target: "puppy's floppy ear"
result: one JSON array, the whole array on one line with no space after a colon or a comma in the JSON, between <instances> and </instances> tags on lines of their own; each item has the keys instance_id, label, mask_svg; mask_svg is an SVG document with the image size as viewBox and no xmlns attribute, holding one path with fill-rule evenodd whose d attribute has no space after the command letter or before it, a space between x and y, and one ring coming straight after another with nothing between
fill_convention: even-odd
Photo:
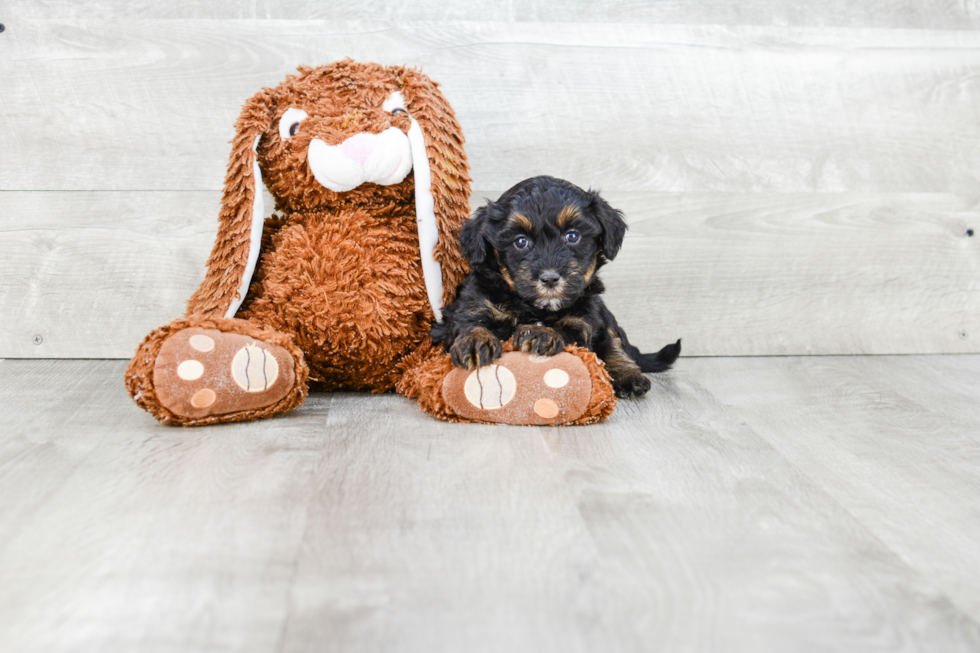
<instances>
[{"instance_id":1,"label":"puppy's floppy ear","mask_svg":"<svg viewBox=\"0 0 980 653\"><path fill-rule=\"evenodd\" d=\"M589 206L600 225L603 232L601 241L602 252L606 259L611 260L615 258L621 247L627 229L627 225L623 212L613 208L599 195L598 191L590 191L591 199Z\"/></svg>"},{"instance_id":2,"label":"puppy's floppy ear","mask_svg":"<svg viewBox=\"0 0 980 653\"><path fill-rule=\"evenodd\" d=\"M463 224L459 242L463 254L470 264L471 268L474 269L486 263L492 249L490 242L485 238L489 225L490 216L493 203L488 201L486 205L476 210L471 218Z\"/></svg>"},{"instance_id":3,"label":"puppy's floppy ear","mask_svg":"<svg viewBox=\"0 0 980 653\"><path fill-rule=\"evenodd\" d=\"M221 203L218 231L213 249L207 263L207 272L204 281L188 302L187 315L196 314L215 317L234 317L247 292L259 253L264 219L262 175L257 162L257 150L260 138L271 126L275 110L275 99L270 89L263 89L245 103L236 124Z\"/></svg>"}]
</instances>

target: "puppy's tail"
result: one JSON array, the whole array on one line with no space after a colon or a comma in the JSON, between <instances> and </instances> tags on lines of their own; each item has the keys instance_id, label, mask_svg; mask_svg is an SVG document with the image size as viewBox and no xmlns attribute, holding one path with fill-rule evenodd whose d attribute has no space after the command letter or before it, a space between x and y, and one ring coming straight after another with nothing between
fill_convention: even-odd
<instances>
[{"instance_id":1,"label":"puppy's tail","mask_svg":"<svg viewBox=\"0 0 980 653\"><path fill-rule=\"evenodd\" d=\"M681 339L677 339L676 343L669 344L656 353L645 354L641 353L635 358L642 372L661 372L669 370L681 353Z\"/></svg>"}]
</instances>

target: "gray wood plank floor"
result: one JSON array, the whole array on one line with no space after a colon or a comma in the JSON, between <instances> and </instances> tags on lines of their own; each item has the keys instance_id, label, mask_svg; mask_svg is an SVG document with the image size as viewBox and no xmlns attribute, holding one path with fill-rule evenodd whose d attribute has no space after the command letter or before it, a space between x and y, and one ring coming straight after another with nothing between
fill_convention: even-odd
<instances>
[{"instance_id":1,"label":"gray wood plank floor","mask_svg":"<svg viewBox=\"0 0 980 653\"><path fill-rule=\"evenodd\" d=\"M434 421L398 395L317 394L291 415L268 421L191 430L161 427L129 402L122 386L123 361L0 360L0 651L977 651L980 637L980 356L946 356L683 359L642 401L622 402L610 421L590 428L556 429L451 425Z\"/></svg>"}]
</instances>

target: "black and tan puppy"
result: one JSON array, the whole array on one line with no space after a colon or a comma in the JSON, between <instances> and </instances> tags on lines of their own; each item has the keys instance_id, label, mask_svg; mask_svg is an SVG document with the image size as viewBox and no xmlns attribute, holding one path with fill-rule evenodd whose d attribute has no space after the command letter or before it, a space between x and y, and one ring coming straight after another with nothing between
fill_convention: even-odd
<instances>
[{"instance_id":1,"label":"black and tan puppy","mask_svg":"<svg viewBox=\"0 0 980 653\"><path fill-rule=\"evenodd\" d=\"M642 396L652 385L642 372L667 371L681 352L680 340L653 354L642 354L632 345L599 295L605 290L596 272L619 252L627 227L622 213L609 206L596 192L588 192L566 181L541 175L521 182L479 210L463 226L460 242L472 270L460 286L456 299L444 310L444 323L432 325L432 341L445 345L455 365L472 369L490 363L502 355L501 341L514 337L514 346L533 354L549 356L561 352L567 343L589 348L604 361L618 396Z\"/></svg>"}]
</instances>

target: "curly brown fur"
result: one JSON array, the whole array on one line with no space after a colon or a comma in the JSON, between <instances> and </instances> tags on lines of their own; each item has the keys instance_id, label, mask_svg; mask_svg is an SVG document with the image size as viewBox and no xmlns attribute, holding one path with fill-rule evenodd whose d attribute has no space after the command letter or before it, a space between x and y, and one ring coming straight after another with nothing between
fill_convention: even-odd
<instances>
[{"instance_id":1,"label":"curly brown fur","mask_svg":"<svg viewBox=\"0 0 980 653\"><path fill-rule=\"evenodd\" d=\"M207 277L188 303L187 314L222 315L236 293L247 260L251 207L256 190L252 170L257 158L265 184L275 199L278 223L282 228L307 215L333 216L330 222L339 223L338 215L362 210L382 218L406 209L414 215L414 172L401 182L388 187L368 182L346 192L334 192L318 184L306 162L307 151L313 137L333 146L360 132L377 133L393 126L407 133L410 123L407 113L387 113L381 105L395 91L403 93L409 113L420 123L430 160L435 214L441 236L434 257L441 264L444 280L444 302L449 303L466 270L455 238L444 237L455 233L468 214L469 178L462 132L452 109L435 82L413 68L344 60L315 68L303 67L275 88L264 88L245 103L236 125L219 218L219 231L208 265ZM309 114L292 137L283 142L276 125L288 108L302 109ZM372 255L361 242L355 225L345 231L346 239L360 245L366 257ZM418 268L417 235L413 260L407 262ZM329 266L331 260L318 254L316 262ZM344 278L344 268L338 267L338 278ZM388 271L383 264L378 271L382 276ZM378 269L372 258L367 267ZM251 151L258 138L258 151ZM405 266L405 260L390 268Z\"/></svg>"},{"instance_id":2,"label":"curly brown fur","mask_svg":"<svg viewBox=\"0 0 980 653\"><path fill-rule=\"evenodd\" d=\"M221 321L221 330L257 329L276 333L303 356L303 394L307 377L319 389L391 391L408 371L407 360L421 361L431 347L426 331L433 316L423 278L416 218L414 170L400 182L385 186L368 181L346 192L335 192L318 183L308 163L308 149L314 138L331 147L359 134L377 134L393 128L407 134L413 118L418 122L428 154L435 219L440 233L433 257L441 265L444 303L450 302L467 269L455 235L469 213L469 175L462 131L449 104L434 81L415 69L345 60L314 68L304 67L274 88L264 88L246 102L236 123L222 199L217 234L203 283L188 301L186 318L223 320L230 310L235 318ZM161 404L144 369L159 350L160 334L154 331L136 354L127 380L135 401L163 422L178 422ZM253 200L261 191L254 173L256 163L275 202L276 215L265 222L260 253L245 298L239 296L250 252ZM290 107L308 114L284 136L278 125ZM403 96L404 110L387 110L383 104L397 92ZM283 412L298 403L279 403L261 413ZM208 421L228 421L261 415L220 415ZM236 313L231 310L237 299L244 300Z\"/></svg>"},{"instance_id":3,"label":"curly brown fur","mask_svg":"<svg viewBox=\"0 0 980 653\"><path fill-rule=\"evenodd\" d=\"M445 309L443 324L433 324L432 341L460 354L456 363L488 364L484 356L471 355L475 332L483 352L499 350L488 334L498 342L514 338L514 346L536 355L553 355L568 345L577 345L595 353L604 361L617 395L637 397L647 392L652 384L642 373L668 370L680 353L680 340L653 354L642 354L628 342L626 334L599 296L605 290L596 272L619 252L627 227L622 213L609 206L596 192L586 191L566 181L548 177L535 177L517 184L496 201L478 209L462 229L461 246L471 268L454 301Z\"/></svg>"}]
</instances>

